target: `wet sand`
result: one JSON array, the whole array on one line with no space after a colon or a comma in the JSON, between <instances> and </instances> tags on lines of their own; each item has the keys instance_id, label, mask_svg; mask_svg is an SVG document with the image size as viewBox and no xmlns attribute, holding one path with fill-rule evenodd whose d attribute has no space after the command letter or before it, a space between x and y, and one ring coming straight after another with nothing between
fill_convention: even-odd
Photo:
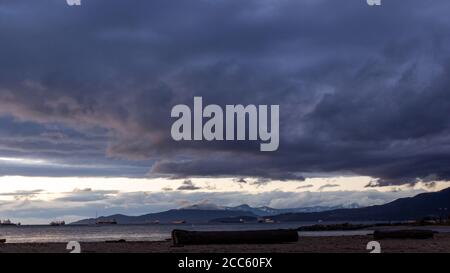
<instances>
[{"instance_id":1,"label":"wet sand","mask_svg":"<svg viewBox=\"0 0 450 273\"><path fill-rule=\"evenodd\" d=\"M81 243L81 251L85 253L367 253L366 246L368 242L373 240L373 236L338 236L334 237L301 237L297 243L265 245L205 245L195 246L173 247L171 241L151 242L117 242L113 243L97 242ZM434 239L428 239L422 240L418 239L394 240L396 239L380 240L381 248L382 252L387 253L450 253L450 233L443 233L441 234L436 234ZM66 244L60 243L33 243L7 244L0 244L0 253L69 253L66 249Z\"/></svg>"}]
</instances>

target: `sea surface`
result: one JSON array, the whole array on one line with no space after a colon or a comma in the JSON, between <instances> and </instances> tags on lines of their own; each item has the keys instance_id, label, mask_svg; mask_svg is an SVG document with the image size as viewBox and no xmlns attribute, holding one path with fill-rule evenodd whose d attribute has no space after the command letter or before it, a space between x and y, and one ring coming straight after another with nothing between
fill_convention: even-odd
<instances>
[{"instance_id":1,"label":"sea surface","mask_svg":"<svg viewBox=\"0 0 450 273\"><path fill-rule=\"evenodd\" d=\"M247 230L280 229L297 228L301 226L306 226L316 224L318 222L310 223L294 223L258 224L200 224L196 225L188 224L177 225L167 224L143 225L113 225L73 226L69 225L63 226L48 226L40 225L14 227L16 226L0 226L0 239L6 239L8 243L50 242L67 242L71 241L90 242L98 242L110 240L118 240L123 239L129 241L158 241L170 239L172 229L179 229L203 231L208 231ZM374 230L358 230L356 231L331 231L309 232L299 232L299 236L336 236L363 235L372 234ZM440 228L439 232L450 232L450 227Z\"/></svg>"}]
</instances>

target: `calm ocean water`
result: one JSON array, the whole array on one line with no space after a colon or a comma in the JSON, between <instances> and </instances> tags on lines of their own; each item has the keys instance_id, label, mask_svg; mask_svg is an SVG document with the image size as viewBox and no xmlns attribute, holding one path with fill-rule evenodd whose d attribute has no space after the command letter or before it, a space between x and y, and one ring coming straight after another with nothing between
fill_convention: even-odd
<instances>
[{"instance_id":1,"label":"calm ocean water","mask_svg":"<svg viewBox=\"0 0 450 273\"><path fill-rule=\"evenodd\" d=\"M7 243L42 242L67 242L73 240L83 242L89 242L124 239L128 241L157 241L169 239L172 229L180 229L206 231L229 230L247 230L276 229L297 228L301 226L316 224L317 223L306 223L301 223L258 224L226 224L216 225L208 224L192 225L188 224L184 225L167 225L163 224L157 225L122 225L88 226L69 226L71 225L57 227L47 226L24 226L18 227L0 226L0 238L7 239ZM357 231L343 231L321 232L299 232L300 236L330 236L363 235L370 234L374 231L368 230L361 230ZM439 231L450 232L450 228L444 228Z\"/></svg>"},{"instance_id":2,"label":"calm ocean water","mask_svg":"<svg viewBox=\"0 0 450 273\"><path fill-rule=\"evenodd\" d=\"M19 227L9 226L0 226L0 238L5 238L10 243L37 242L66 242L74 240L76 241L89 242L124 239L128 241L157 241L169 239L172 229L180 229L206 231L229 230L247 230L276 229L297 228L301 226L315 224L313 223L284 223L280 224L207 224L191 225L193 224L175 225L168 225L164 224L154 225L115 225L93 226L71 226L69 225L56 227L48 226L23 226ZM358 231L351 234L366 234L368 231ZM317 232L306 232L305 235L314 236ZM336 232L329 234L333 236ZM343 233L348 234L342 231L338 235ZM321 232L322 235L327 235Z\"/></svg>"}]
</instances>

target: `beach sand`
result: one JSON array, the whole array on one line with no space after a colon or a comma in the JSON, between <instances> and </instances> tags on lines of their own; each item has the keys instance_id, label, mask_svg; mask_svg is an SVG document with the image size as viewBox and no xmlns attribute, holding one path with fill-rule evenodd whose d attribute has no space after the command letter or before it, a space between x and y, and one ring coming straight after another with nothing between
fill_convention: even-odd
<instances>
[{"instance_id":1,"label":"beach sand","mask_svg":"<svg viewBox=\"0 0 450 273\"><path fill-rule=\"evenodd\" d=\"M151 242L117 242L113 243L99 242L80 243L82 252L87 253L367 253L366 246L368 242L373 240L373 236L341 236L337 237L301 237L297 243L265 245L205 245L195 246L173 247L171 241ZM434 239L416 240L412 239L400 240L389 239L379 241L381 245L381 251L385 253L450 253L450 234L436 234ZM60 243L33 243L7 244L0 244L0 253L69 253L66 249L66 244Z\"/></svg>"}]
</instances>

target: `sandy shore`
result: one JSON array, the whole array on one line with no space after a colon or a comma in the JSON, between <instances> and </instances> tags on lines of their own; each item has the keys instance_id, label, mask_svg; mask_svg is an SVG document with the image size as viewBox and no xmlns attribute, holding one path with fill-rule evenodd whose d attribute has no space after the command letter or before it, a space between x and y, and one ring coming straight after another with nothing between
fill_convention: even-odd
<instances>
[{"instance_id":1,"label":"sandy shore","mask_svg":"<svg viewBox=\"0 0 450 273\"><path fill-rule=\"evenodd\" d=\"M94 242L85 243L81 242L81 251L87 253L231 253L235 252L240 253L345 253L367 253L366 246L368 242L373 240L372 236L342 236L338 237L301 237L297 243L266 245L209 245L195 246L173 247L171 242L167 241L159 242L128 242L116 243ZM446 234L436 234L435 239L417 240L413 240L409 239L405 240L380 240L382 252L389 253L450 253L450 234ZM66 244L58 243L33 243L11 244L0 244L0 253L67 253Z\"/></svg>"}]
</instances>

